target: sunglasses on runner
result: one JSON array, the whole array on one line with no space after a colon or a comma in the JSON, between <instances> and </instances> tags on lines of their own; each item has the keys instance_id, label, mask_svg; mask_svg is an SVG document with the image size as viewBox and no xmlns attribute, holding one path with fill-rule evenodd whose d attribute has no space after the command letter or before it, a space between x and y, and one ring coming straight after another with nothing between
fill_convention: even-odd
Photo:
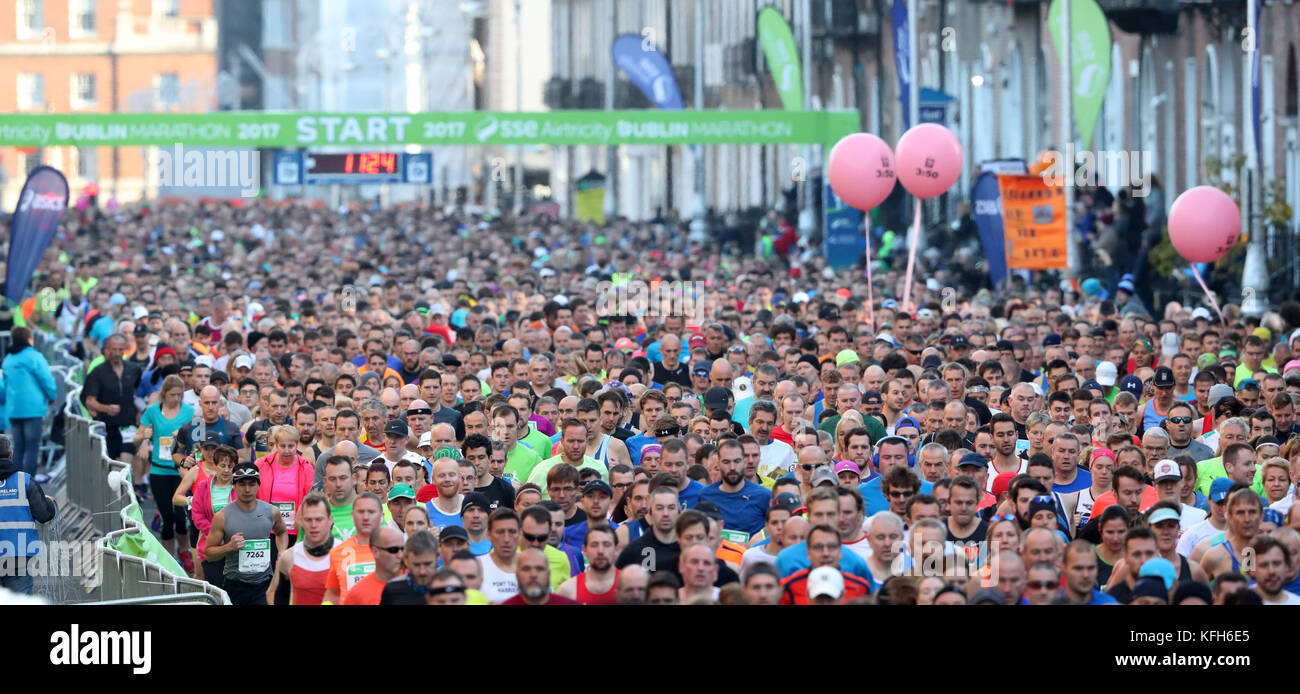
<instances>
[{"instance_id":1,"label":"sunglasses on runner","mask_svg":"<svg viewBox=\"0 0 1300 694\"><path fill-rule=\"evenodd\" d=\"M521 533L525 540L534 543L545 543L549 538L549 534L544 533L535 535L524 532L525 533Z\"/></svg>"},{"instance_id":2,"label":"sunglasses on runner","mask_svg":"<svg viewBox=\"0 0 1300 694\"><path fill-rule=\"evenodd\" d=\"M1169 423L1178 424L1186 424L1192 421L1192 417L1172 417L1168 418Z\"/></svg>"},{"instance_id":3,"label":"sunglasses on runner","mask_svg":"<svg viewBox=\"0 0 1300 694\"><path fill-rule=\"evenodd\" d=\"M988 521L990 525L1002 521L1011 521L1015 522L1017 519L1014 514L999 514L991 517Z\"/></svg>"},{"instance_id":4,"label":"sunglasses on runner","mask_svg":"<svg viewBox=\"0 0 1300 694\"><path fill-rule=\"evenodd\" d=\"M387 547L372 545L372 550L379 550L387 552L394 555L400 553L405 549L402 545Z\"/></svg>"},{"instance_id":5,"label":"sunglasses on runner","mask_svg":"<svg viewBox=\"0 0 1300 694\"><path fill-rule=\"evenodd\" d=\"M1049 590L1059 586L1059 583L1048 581L1027 581L1025 586L1029 589L1034 590Z\"/></svg>"}]
</instances>

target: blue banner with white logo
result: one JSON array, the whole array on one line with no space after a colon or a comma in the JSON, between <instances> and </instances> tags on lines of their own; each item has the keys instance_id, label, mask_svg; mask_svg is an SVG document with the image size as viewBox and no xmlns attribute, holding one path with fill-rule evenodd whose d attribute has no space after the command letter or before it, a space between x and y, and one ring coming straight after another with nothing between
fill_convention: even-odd
<instances>
[{"instance_id":1,"label":"blue banner with white logo","mask_svg":"<svg viewBox=\"0 0 1300 694\"><path fill-rule=\"evenodd\" d=\"M910 85L913 77L910 73L910 53L907 4L907 0L894 0L892 15L892 23L895 53L896 68L899 84L899 97L902 107L902 117L905 131L911 127L910 118Z\"/></svg>"},{"instance_id":2,"label":"blue banner with white logo","mask_svg":"<svg viewBox=\"0 0 1300 694\"><path fill-rule=\"evenodd\" d=\"M18 203L10 224L9 254L7 260L5 294L10 303L20 303L26 289L67 208L69 189L66 179L59 170L46 166L39 166L29 175L18 199Z\"/></svg>"},{"instance_id":3,"label":"blue banner with white logo","mask_svg":"<svg viewBox=\"0 0 1300 694\"><path fill-rule=\"evenodd\" d=\"M824 188L824 237L823 249L829 266L836 269L855 266L856 262L866 251L865 231L863 227L863 215L862 211L848 205L837 197L828 183Z\"/></svg>"},{"instance_id":4,"label":"blue banner with white logo","mask_svg":"<svg viewBox=\"0 0 1300 694\"><path fill-rule=\"evenodd\" d=\"M646 96L658 108L668 110L683 109L682 97L674 74L668 61L652 42L637 34L625 34L616 38L612 45L612 56L615 63Z\"/></svg>"},{"instance_id":5,"label":"blue banner with white logo","mask_svg":"<svg viewBox=\"0 0 1300 694\"><path fill-rule=\"evenodd\" d=\"M979 232L988 265L990 279L994 286L1006 279L1008 274L1005 249L1005 241L1001 203L1001 197L996 174L991 172L985 172L978 177L972 187L971 196L973 217Z\"/></svg>"}]
</instances>

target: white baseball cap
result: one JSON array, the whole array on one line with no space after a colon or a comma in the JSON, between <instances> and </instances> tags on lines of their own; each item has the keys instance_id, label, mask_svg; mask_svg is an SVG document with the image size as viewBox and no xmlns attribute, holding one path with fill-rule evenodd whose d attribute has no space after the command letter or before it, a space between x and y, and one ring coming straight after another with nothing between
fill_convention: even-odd
<instances>
[{"instance_id":1,"label":"white baseball cap","mask_svg":"<svg viewBox=\"0 0 1300 694\"><path fill-rule=\"evenodd\" d=\"M751 378L747 376L741 376L733 380L731 387L734 399L738 402L746 398L754 397L753 387Z\"/></svg>"},{"instance_id":2,"label":"white baseball cap","mask_svg":"<svg viewBox=\"0 0 1300 694\"><path fill-rule=\"evenodd\" d=\"M243 354L236 357L234 361L234 368L237 369L243 368L250 369L254 366L254 360L249 354Z\"/></svg>"},{"instance_id":3,"label":"white baseball cap","mask_svg":"<svg viewBox=\"0 0 1300 694\"><path fill-rule=\"evenodd\" d=\"M1192 315L1192 319L1204 319L1208 320L1211 316L1209 310L1204 307L1198 307L1193 310Z\"/></svg>"},{"instance_id":4,"label":"white baseball cap","mask_svg":"<svg viewBox=\"0 0 1300 694\"><path fill-rule=\"evenodd\" d=\"M148 315L148 309L142 305L136 305L133 310L132 315L134 320L140 320L146 318Z\"/></svg>"},{"instance_id":5,"label":"white baseball cap","mask_svg":"<svg viewBox=\"0 0 1300 694\"><path fill-rule=\"evenodd\" d=\"M832 567L824 566L812 570L808 575L807 584L808 596L812 598L823 596L838 598L842 597L844 593L844 580L840 571Z\"/></svg>"},{"instance_id":6,"label":"white baseball cap","mask_svg":"<svg viewBox=\"0 0 1300 694\"><path fill-rule=\"evenodd\" d=\"M1115 385L1117 378L1117 369L1116 365L1108 361L1102 361L1097 364L1095 374L1095 379L1100 384L1106 387L1110 387Z\"/></svg>"},{"instance_id":7,"label":"white baseball cap","mask_svg":"<svg viewBox=\"0 0 1300 694\"><path fill-rule=\"evenodd\" d=\"M1153 477L1154 481L1159 481L1169 479L1182 479L1180 467L1174 460L1165 459L1156 463L1154 470Z\"/></svg>"}]
</instances>

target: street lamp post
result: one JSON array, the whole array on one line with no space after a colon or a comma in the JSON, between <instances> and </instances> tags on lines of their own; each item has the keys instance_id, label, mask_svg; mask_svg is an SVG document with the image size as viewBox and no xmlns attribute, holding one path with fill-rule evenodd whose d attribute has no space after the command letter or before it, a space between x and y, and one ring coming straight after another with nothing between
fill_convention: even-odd
<instances>
[{"instance_id":1,"label":"street lamp post","mask_svg":"<svg viewBox=\"0 0 1300 694\"><path fill-rule=\"evenodd\" d=\"M516 78L515 88L516 106L516 112L522 112L522 84L523 80L522 35L521 0L514 0L515 22ZM516 164L514 174L514 192L513 213L517 216L523 213L523 192L524 180L523 157L523 145L519 143L516 147Z\"/></svg>"},{"instance_id":2,"label":"street lamp post","mask_svg":"<svg viewBox=\"0 0 1300 694\"><path fill-rule=\"evenodd\" d=\"M803 199L803 205L797 220L800 234L804 240L809 239L817 227L815 216L814 193L810 171L813 149L811 144L806 144L803 153L804 162ZM803 80L803 108L812 110L812 69L811 48L812 37L811 24L811 0L804 0L799 6L802 17L800 22L803 38L802 44Z\"/></svg>"},{"instance_id":3,"label":"street lamp post","mask_svg":"<svg viewBox=\"0 0 1300 694\"><path fill-rule=\"evenodd\" d=\"M1244 179L1246 185L1242 197L1242 206L1249 211L1244 215L1249 238L1242 280L1242 310L1249 315L1260 315L1267 309L1268 277L1266 241L1261 222L1262 200L1262 182L1260 174L1261 165L1255 145L1257 135L1255 131L1256 123L1249 115L1244 119L1246 126L1246 133L1243 141L1247 154L1247 163ZM1252 42L1251 49L1243 54L1243 104L1250 104L1252 92L1250 77L1259 47L1258 30L1256 23L1257 0L1247 0L1247 34Z\"/></svg>"},{"instance_id":4,"label":"street lamp post","mask_svg":"<svg viewBox=\"0 0 1300 694\"><path fill-rule=\"evenodd\" d=\"M607 222L612 221L617 214L618 206L617 196L618 146L611 144L606 147L607 160L606 165L607 176L605 197L603 207L603 213ZM608 61L609 77L605 92L605 111L612 111L614 107L614 89L617 78L617 69L612 60ZM618 0L607 0L611 30L611 36L617 37L618 33Z\"/></svg>"},{"instance_id":5,"label":"street lamp post","mask_svg":"<svg viewBox=\"0 0 1300 694\"><path fill-rule=\"evenodd\" d=\"M703 146L696 144L694 149L695 198L693 208L693 217L690 227L691 242L702 243L706 241L705 200L705 179ZM703 110L704 104L703 76L704 58L704 29L705 13L703 0L695 0L695 56L694 79L694 106L697 111Z\"/></svg>"}]
</instances>

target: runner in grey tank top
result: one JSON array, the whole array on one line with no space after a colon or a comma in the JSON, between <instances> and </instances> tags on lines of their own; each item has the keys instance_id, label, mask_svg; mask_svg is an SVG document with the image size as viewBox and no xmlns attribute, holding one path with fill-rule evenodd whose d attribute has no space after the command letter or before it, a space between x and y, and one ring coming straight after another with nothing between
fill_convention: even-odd
<instances>
[{"instance_id":1,"label":"runner in grey tank top","mask_svg":"<svg viewBox=\"0 0 1300 694\"><path fill-rule=\"evenodd\" d=\"M272 534L277 545L287 545L287 529L277 509L270 504L257 498L261 480L255 464L245 462L238 465L232 475L237 500L223 508L214 518L208 538L207 553L209 560L224 559L223 575L226 582L225 588L234 604L267 604L266 594L272 575L274 563L272 559Z\"/></svg>"}]
</instances>

